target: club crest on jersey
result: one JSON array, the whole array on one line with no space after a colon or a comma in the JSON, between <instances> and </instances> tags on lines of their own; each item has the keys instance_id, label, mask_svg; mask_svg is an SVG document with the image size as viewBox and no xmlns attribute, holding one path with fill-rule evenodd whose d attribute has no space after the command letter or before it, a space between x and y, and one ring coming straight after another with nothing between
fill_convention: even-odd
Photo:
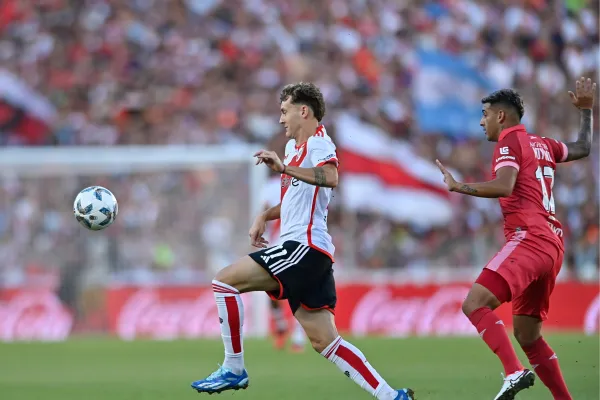
<instances>
[{"instance_id":1,"label":"club crest on jersey","mask_svg":"<svg viewBox=\"0 0 600 400\"><path fill-rule=\"evenodd\" d=\"M281 187L283 188L287 188L291 185L294 186L298 186L299 182L300 181L296 178L295 178L285 175L281 180Z\"/></svg>"}]
</instances>

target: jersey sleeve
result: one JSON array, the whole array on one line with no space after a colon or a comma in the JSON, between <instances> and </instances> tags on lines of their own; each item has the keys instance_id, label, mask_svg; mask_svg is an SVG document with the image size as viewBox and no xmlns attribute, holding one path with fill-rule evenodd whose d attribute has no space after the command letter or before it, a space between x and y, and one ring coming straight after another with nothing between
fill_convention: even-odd
<instances>
[{"instance_id":1,"label":"jersey sleeve","mask_svg":"<svg viewBox=\"0 0 600 400\"><path fill-rule=\"evenodd\" d=\"M337 168L339 164L335 145L331 141L324 138L317 137L313 137L311 141L308 145L309 149L309 156L312 164L316 167L322 166L326 164L334 164Z\"/></svg>"},{"instance_id":2,"label":"jersey sleeve","mask_svg":"<svg viewBox=\"0 0 600 400\"><path fill-rule=\"evenodd\" d=\"M555 139L543 137L542 139L548 147L550 151L553 155L555 162L558 163L565 162L567 158L568 154L568 149L567 145L563 142L559 141Z\"/></svg>"},{"instance_id":3,"label":"jersey sleeve","mask_svg":"<svg viewBox=\"0 0 600 400\"><path fill-rule=\"evenodd\" d=\"M500 168L507 167L512 167L519 171L521 166L521 157L522 155L521 146L515 134L498 142L494 151L492 166L494 173L498 171Z\"/></svg>"}]
</instances>

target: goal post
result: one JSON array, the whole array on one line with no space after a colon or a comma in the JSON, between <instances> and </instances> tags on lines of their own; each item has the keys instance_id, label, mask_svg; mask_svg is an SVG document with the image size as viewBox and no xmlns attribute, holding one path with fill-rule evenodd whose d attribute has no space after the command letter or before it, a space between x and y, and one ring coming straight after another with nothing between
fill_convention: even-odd
<instances>
[{"instance_id":1,"label":"goal post","mask_svg":"<svg viewBox=\"0 0 600 400\"><path fill-rule=\"evenodd\" d=\"M217 269L251 251L247 232L255 216L262 208L263 190L268 178L268 167L255 165L254 154L258 149L255 145L233 145L189 146L45 147L31 148L25 147L0 149L0 178L9 190L0 191L0 201L11 205L22 226L20 239L15 234L11 244L18 254L13 261L16 266L41 265L57 272L58 277L73 264L85 264L84 272L71 268L73 274L82 274L76 279L78 295L87 286L144 285L148 286L198 284L210 287L210 281ZM119 203L119 214L114 225L100 232L86 232L73 218L72 207L75 195L87 185L105 186L114 193ZM251 294L252 309L249 336L263 337L269 332L269 298L262 292ZM0 285L11 281L0 276Z\"/></svg>"}]
</instances>

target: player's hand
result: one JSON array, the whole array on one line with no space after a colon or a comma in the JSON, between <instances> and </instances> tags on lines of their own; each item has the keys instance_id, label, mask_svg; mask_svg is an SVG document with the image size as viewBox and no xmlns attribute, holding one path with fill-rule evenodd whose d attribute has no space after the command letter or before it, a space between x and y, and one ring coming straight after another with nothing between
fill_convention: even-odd
<instances>
[{"instance_id":1,"label":"player's hand","mask_svg":"<svg viewBox=\"0 0 600 400\"><path fill-rule=\"evenodd\" d=\"M268 247L268 241L264 239L263 235L266 230L266 220L260 216L258 216L253 223L249 231L249 235L252 246L259 248L264 248Z\"/></svg>"},{"instance_id":2,"label":"player's hand","mask_svg":"<svg viewBox=\"0 0 600 400\"><path fill-rule=\"evenodd\" d=\"M276 152L273 151L261 150L253 155L257 158L256 166L262 163L267 165L272 170L279 173L283 173L285 167L283 163L280 159Z\"/></svg>"},{"instance_id":3,"label":"player's hand","mask_svg":"<svg viewBox=\"0 0 600 400\"><path fill-rule=\"evenodd\" d=\"M577 108L582 109L593 109L596 89L596 83L592 83L592 81L590 78L586 79L582 77L576 81L576 85L575 94L570 91L568 92L572 102Z\"/></svg>"},{"instance_id":4,"label":"player's hand","mask_svg":"<svg viewBox=\"0 0 600 400\"><path fill-rule=\"evenodd\" d=\"M449 171L444 167L440 161L436 159L436 163L438 167L442 173L444 177L444 181L448 187L449 192L450 191L455 191L458 186L457 182Z\"/></svg>"}]
</instances>

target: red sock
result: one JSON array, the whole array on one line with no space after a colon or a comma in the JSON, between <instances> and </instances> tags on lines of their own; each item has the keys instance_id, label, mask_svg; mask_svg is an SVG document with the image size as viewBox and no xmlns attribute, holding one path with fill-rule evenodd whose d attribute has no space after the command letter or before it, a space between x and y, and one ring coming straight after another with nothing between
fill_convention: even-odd
<instances>
[{"instance_id":1,"label":"red sock","mask_svg":"<svg viewBox=\"0 0 600 400\"><path fill-rule=\"evenodd\" d=\"M562 375L557 357L555 353L541 336L539 339L529 346L522 346L536 374L548 388L551 392L555 400L573 400L568 391L567 387Z\"/></svg>"},{"instance_id":2,"label":"red sock","mask_svg":"<svg viewBox=\"0 0 600 400\"><path fill-rule=\"evenodd\" d=\"M503 365L506 376L513 373L524 369L518 358L507 334L503 323L489 307L482 307L470 313L469 319L476 328L482 338L488 346L499 358Z\"/></svg>"}]
</instances>

